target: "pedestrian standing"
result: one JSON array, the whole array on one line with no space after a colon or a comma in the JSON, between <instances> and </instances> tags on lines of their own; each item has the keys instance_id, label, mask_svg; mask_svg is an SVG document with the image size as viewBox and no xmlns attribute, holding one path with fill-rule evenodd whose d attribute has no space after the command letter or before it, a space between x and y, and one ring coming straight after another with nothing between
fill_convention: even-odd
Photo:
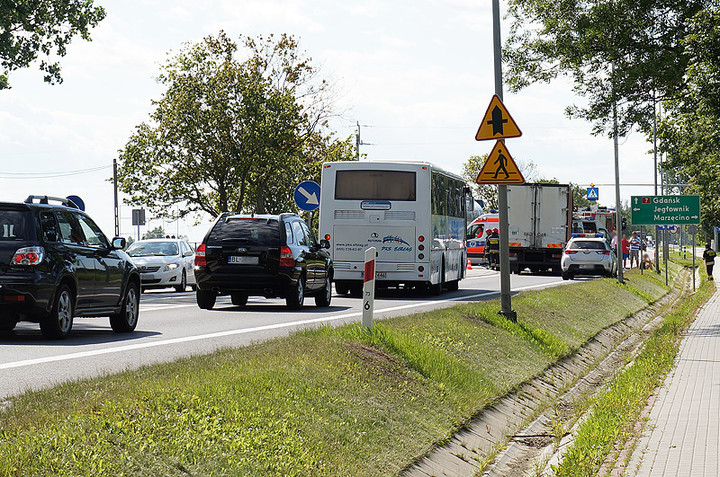
<instances>
[{"instance_id":1,"label":"pedestrian standing","mask_svg":"<svg viewBox=\"0 0 720 477\"><path fill-rule=\"evenodd\" d=\"M707 275L709 280L713 280L713 273L714 261L717 254L711 247L711 242L706 243L706 248L703 253L703 260L706 266Z\"/></svg>"},{"instance_id":2,"label":"pedestrian standing","mask_svg":"<svg viewBox=\"0 0 720 477\"><path fill-rule=\"evenodd\" d=\"M639 269L640 261L640 240L638 236L637 237L637 232L633 232L629 242L630 269L633 268L633 264L634 262Z\"/></svg>"},{"instance_id":3,"label":"pedestrian standing","mask_svg":"<svg viewBox=\"0 0 720 477\"><path fill-rule=\"evenodd\" d=\"M629 254L629 242L627 236L628 235L623 234L621 242L622 253L623 267L623 268L627 268L627 262L626 264Z\"/></svg>"},{"instance_id":4,"label":"pedestrian standing","mask_svg":"<svg viewBox=\"0 0 720 477\"><path fill-rule=\"evenodd\" d=\"M491 259L491 268L495 269L499 269L499 230L496 228L494 228L489 236L487 241Z\"/></svg>"}]
</instances>

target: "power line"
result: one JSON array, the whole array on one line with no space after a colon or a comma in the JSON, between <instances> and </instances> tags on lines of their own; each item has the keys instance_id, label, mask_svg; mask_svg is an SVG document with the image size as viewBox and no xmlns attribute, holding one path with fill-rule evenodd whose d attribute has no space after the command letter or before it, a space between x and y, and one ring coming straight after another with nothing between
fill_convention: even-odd
<instances>
[{"instance_id":1,"label":"power line","mask_svg":"<svg viewBox=\"0 0 720 477\"><path fill-rule=\"evenodd\" d=\"M112 164L91 168L67 171L43 172L0 172L0 178L5 179L11 179L22 180L33 179L52 178L69 176L74 175L78 175L92 173L113 167Z\"/></svg>"}]
</instances>

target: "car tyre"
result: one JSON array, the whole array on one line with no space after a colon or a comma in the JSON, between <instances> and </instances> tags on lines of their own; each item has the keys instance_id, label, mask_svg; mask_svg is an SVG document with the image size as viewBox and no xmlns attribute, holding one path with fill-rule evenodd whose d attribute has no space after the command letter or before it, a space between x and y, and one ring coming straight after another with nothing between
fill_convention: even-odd
<instances>
[{"instance_id":1,"label":"car tyre","mask_svg":"<svg viewBox=\"0 0 720 477\"><path fill-rule=\"evenodd\" d=\"M0 321L0 332L11 332L15 327L17 323L17 322L13 320L8 320L10 321Z\"/></svg>"},{"instance_id":2,"label":"car tyre","mask_svg":"<svg viewBox=\"0 0 720 477\"><path fill-rule=\"evenodd\" d=\"M321 307L326 307L330 306L332 295L332 284L329 275L325 280L325 284L315 297L315 302L316 306Z\"/></svg>"},{"instance_id":3,"label":"car tyre","mask_svg":"<svg viewBox=\"0 0 720 477\"><path fill-rule=\"evenodd\" d=\"M571 274L567 272L561 272L562 279L565 280L570 280L568 279L572 278Z\"/></svg>"},{"instance_id":4,"label":"car tyre","mask_svg":"<svg viewBox=\"0 0 720 477\"><path fill-rule=\"evenodd\" d=\"M140 295L138 285L133 282L128 282L120 313L111 315L110 318L110 325L114 332L119 333L128 333L134 331L138 323L139 311L139 299Z\"/></svg>"},{"instance_id":5,"label":"car tyre","mask_svg":"<svg viewBox=\"0 0 720 477\"><path fill-rule=\"evenodd\" d=\"M200 309L206 309L210 310L214 307L217 297L215 293L211 291L199 290L199 288L196 292L196 301Z\"/></svg>"},{"instance_id":6,"label":"car tyre","mask_svg":"<svg viewBox=\"0 0 720 477\"><path fill-rule=\"evenodd\" d=\"M248 295L240 292L232 292L231 295L231 301L233 305L240 307L242 307L246 305L248 300Z\"/></svg>"},{"instance_id":7,"label":"car tyre","mask_svg":"<svg viewBox=\"0 0 720 477\"><path fill-rule=\"evenodd\" d=\"M305 294L305 281L304 276L301 275L297 281L295 287L291 290L289 292L286 298L286 304L289 309L296 310L300 310L303 306Z\"/></svg>"},{"instance_id":8,"label":"car tyre","mask_svg":"<svg viewBox=\"0 0 720 477\"><path fill-rule=\"evenodd\" d=\"M186 290L187 286L187 278L186 273L183 269L181 276L181 284L175 287L176 292L183 292Z\"/></svg>"},{"instance_id":9,"label":"car tyre","mask_svg":"<svg viewBox=\"0 0 720 477\"><path fill-rule=\"evenodd\" d=\"M69 285L63 284L58 289L55 295L52 308L49 314L40 321L41 332L46 338L57 339L65 338L70 332L72 328L74 313L74 298Z\"/></svg>"}]
</instances>

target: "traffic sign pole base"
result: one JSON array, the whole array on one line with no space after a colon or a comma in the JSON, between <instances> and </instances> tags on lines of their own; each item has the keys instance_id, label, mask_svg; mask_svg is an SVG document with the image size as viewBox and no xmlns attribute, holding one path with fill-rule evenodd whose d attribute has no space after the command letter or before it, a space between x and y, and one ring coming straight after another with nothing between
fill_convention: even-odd
<instances>
[{"instance_id":1,"label":"traffic sign pole base","mask_svg":"<svg viewBox=\"0 0 720 477\"><path fill-rule=\"evenodd\" d=\"M515 310L508 310L510 311L503 310L499 310L497 314L502 316L514 323L518 322L517 321L517 314Z\"/></svg>"}]
</instances>

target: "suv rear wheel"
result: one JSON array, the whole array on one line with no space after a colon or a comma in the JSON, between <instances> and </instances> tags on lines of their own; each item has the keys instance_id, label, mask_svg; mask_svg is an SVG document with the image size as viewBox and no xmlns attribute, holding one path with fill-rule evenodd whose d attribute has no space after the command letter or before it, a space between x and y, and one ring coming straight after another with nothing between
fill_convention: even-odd
<instances>
[{"instance_id":1,"label":"suv rear wheel","mask_svg":"<svg viewBox=\"0 0 720 477\"><path fill-rule=\"evenodd\" d=\"M324 286L315 296L315 300L316 306L321 307L327 307L330 305L332 294L332 286L330 276L326 277Z\"/></svg>"},{"instance_id":2,"label":"suv rear wheel","mask_svg":"<svg viewBox=\"0 0 720 477\"><path fill-rule=\"evenodd\" d=\"M196 292L196 301L198 305L201 309L211 309L214 307L216 300L216 295L214 292L201 290L198 289Z\"/></svg>"},{"instance_id":3,"label":"suv rear wheel","mask_svg":"<svg viewBox=\"0 0 720 477\"><path fill-rule=\"evenodd\" d=\"M139 286L133 282L129 282L126 289L124 298L120 313L110 315L110 325L114 332L119 333L132 332L136 328L139 314Z\"/></svg>"},{"instance_id":4,"label":"suv rear wheel","mask_svg":"<svg viewBox=\"0 0 720 477\"><path fill-rule=\"evenodd\" d=\"M287 307L294 310L298 310L302 308L304 300L304 296L305 282L304 276L300 276L296 283L294 289L290 290L286 298Z\"/></svg>"},{"instance_id":5,"label":"suv rear wheel","mask_svg":"<svg viewBox=\"0 0 720 477\"><path fill-rule=\"evenodd\" d=\"M40 321L41 332L45 337L50 338L57 339L66 337L71 331L73 322L74 306L74 298L69 285L62 284L58 289L55 295L53 306L50 312L45 318Z\"/></svg>"}]
</instances>

